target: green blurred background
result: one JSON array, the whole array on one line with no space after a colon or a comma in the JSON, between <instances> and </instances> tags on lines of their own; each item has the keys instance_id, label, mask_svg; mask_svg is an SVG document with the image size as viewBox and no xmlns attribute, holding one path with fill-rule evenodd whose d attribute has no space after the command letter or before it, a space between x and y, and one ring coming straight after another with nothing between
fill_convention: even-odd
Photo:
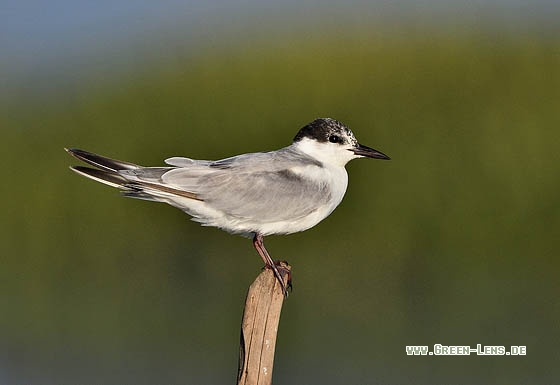
<instances>
[{"instance_id":1,"label":"green blurred background","mask_svg":"<svg viewBox=\"0 0 560 385\"><path fill-rule=\"evenodd\" d=\"M55 35L38 51L24 58L25 42L19 42L20 57L4 67L0 106L4 176L1 193L0 268L0 384L218 384L235 382L241 314L246 290L263 265L249 240L200 226L171 206L119 198L119 192L71 174L67 166L78 163L63 151L63 147L77 147L145 165L161 165L164 158L176 155L212 160L246 152L276 149L288 145L299 128L316 117L333 117L349 125L361 142L391 155L391 162L357 160L348 165L350 185L342 205L322 223L305 233L266 239L273 257L291 261L295 290L283 307L274 372L275 384L479 384L553 383L559 380L558 238L560 225L560 35L554 21L559 9L537 8L542 12L478 13L475 7L467 18L460 7L431 19L430 4L420 17L403 2L400 13L363 6L313 9L309 3L301 13L296 2L284 8L244 13L254 3L238 3L234 13L217 6L186 22L142 30L143 20L110 29L93 45L106 14L92 16L88 38L58 45ZM409 357L405 345L436 345L527 345L527 356Z\"/></svg>"}]
</instances>

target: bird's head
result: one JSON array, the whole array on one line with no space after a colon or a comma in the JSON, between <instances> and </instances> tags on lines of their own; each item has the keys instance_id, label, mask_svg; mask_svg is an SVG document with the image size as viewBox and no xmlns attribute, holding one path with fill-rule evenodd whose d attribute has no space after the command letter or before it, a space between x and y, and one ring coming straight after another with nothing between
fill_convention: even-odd
<instances>
[{"instance_id":1,"label":"bird's head","mask_svg":"<svg viewBox=\"0 0 560 385\"><path fill-rule=\"evenodd\" d=\"M363 145L359 143L350 129L340 122L334 119L328 118L320 118L313 121L300 129L294 139L294 145L301 151L323 163L338 165L343 166L351 160L357 158L365 157L379 159L390 160L388 156L372 148Z\"/></svg>"}]
</instances>

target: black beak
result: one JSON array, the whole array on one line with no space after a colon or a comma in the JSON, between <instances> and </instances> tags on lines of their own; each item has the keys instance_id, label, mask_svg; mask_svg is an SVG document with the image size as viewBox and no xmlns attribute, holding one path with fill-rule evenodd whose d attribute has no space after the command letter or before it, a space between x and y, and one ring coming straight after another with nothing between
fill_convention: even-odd
<instances>
[{"instance_id":1,"label":"black beak","mask_svg":"<svg viewBox=\"0 0 560 385\"><path fill-rule=\"evenodd\" d=\"M355 148L349 149L349 151L353 151L356 155L377 159L390 160L390 157L386 155L381 152L369 147L359 144Z\"/></svg>"}]
</instances>

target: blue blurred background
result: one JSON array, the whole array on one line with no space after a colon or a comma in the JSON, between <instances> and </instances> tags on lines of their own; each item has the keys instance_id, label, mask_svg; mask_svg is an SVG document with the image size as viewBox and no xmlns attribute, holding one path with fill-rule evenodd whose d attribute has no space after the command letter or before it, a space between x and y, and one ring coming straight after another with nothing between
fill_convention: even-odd
<instances>
[{"instance_id":1,"label":"blue blurred background","mask_svg":"<svg viewBox=\"0 0 560 385\"><path fill-rule=\"evenodd\" d=\"M275 384L314 384L555 383L560 375L558 363L560 182L560 4L555 1L324 1L119 1L64 1L3 1L0 5L0 120L4 182L1 189L0 256L0 384L214 384L235 382L242 303L247 289L262 265L249 240L199 226L178 210L165 205L122 199L115 190L75 176L66 167L77 162L62 150L69 145L145 165L161 165L164 158L175 155L211 159L286 146L300 127L317 117L331 116L348 124L362 142L391 155L392 162L359 160L349 164L350 187L342 204L325 222L304 233L267 239L272 256L291 261L295 290L283 307L274 372ZM408 357L405 345L527 345L527 356Z\"/></svg>"}]
</instances>

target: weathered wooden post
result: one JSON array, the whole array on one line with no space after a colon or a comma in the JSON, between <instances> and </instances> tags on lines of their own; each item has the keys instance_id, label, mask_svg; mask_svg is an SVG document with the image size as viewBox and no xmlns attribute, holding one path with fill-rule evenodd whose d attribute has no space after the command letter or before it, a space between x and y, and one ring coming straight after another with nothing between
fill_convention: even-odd
<instances>
[{"instance_id":1,"label":"weathered wooden post","mask_svg":"<svg viewBox=\"0 0 560 385\"><path fill-rule=\"evenodd\" d=\"M284 298L281 286L270 269L264 269L249 288L246 300L241 328L240 352L238 370L238 385L270 385L272 381L273 362L280 315ZM281 262L282 271L289 272L291 268L287 263ZM282 273L284 282L287 286L288 274Z\"/></svg>"}]
</instances>

